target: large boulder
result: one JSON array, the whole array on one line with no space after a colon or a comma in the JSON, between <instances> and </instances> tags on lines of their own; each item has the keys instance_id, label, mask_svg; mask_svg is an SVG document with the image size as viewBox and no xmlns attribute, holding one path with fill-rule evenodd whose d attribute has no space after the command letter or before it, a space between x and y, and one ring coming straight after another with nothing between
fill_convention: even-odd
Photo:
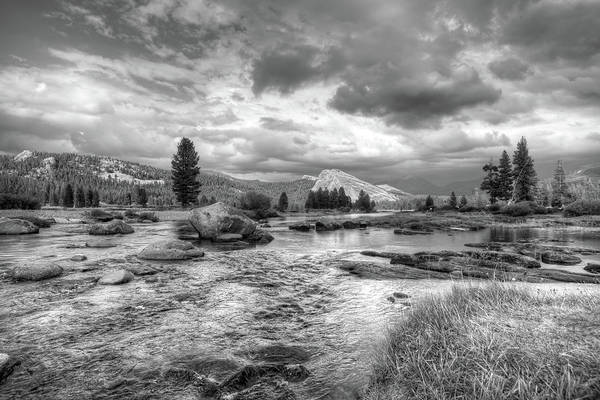
<instances>
[{"instance_id":1,"label":"large boulder","mask_svg":"<svg viewBox=\"0 0 600 400\"><path fill-rule=\"evenodd\" d=\"M315 224L315 228L317 232L324 231L331 231L338 230L343 228L343 225L342 225L337 222L333 221L329 222L325 221L317 221Z\"/></svg>"},{"instance_id":2,"label":"large boulder","mask_svg":"<svg viewBox=\"0 0 600 400\"><path fill-rule=\"evenodd\" d=\"M4 353L0 353L0 385L12 374L14 370L21 362L20 360L16 358Z\"/></svg>"},{"instance_id":3,"label":"large boulder","mask_svg":"<svg viewBox=\"0 0 600 400\"><path fill-rule=\"evenodd\" d=\"M190 214L189 221L202 239L216 240L220 236L224 234L238 234L245 237L253 233L256 229L257 223L250 219L235 208L220 202L205 207L193 209Z\"/></svg>"},{"instance_id":4,"label":"large boulder","mask_svg":"<svg viewBox=\"0 0 600 400\"><path fill-rule=\"evenodd\" d=\"M99 224L95 224L90 227L89 232L90 235L103 235L126 234L130 234L134 232L134 228L120 220L114 220L107 223Z\"/></svg>"},{"instance_id":5,"label":"large boulder","mask_svg":"<svg viewBox=\"0 0 600 400\"><path fill-rule=\"evenodd\" d=\"M587 263L587 264L584 268L584 270L588 271L588 272L596 274L600 274L600 264L594 263Z\"/></svg>"},{"instance_id":6,"label":"large boulder","mask_svg":"<svg viewBox=\"0 0 600 400\"><path fill-rule=\"evenodd\" d=\"M118 270L116 271L110 272L101 277L98 283L102 285L117 285L127 283L134 279L134 275L130 271L124 270Z\"/></svg>"},{"instance_id":7,"label":"large boulder","mask_svg":"<svg viewBox=\"0 0 600 400\"><path fill-rule=\"evenodd\" d=\"M11 235L30 234L39 232L39 228L33 223L25 220L19 219L0 218L0 235Z\"/></svg>"},{"instance_id":8,"label":"large boulder","mask_svg":"<svg viewBox=\"0 0 600 400\"><path fill-rule=\"evenodd\" d=\"M40 264L41 265L36 265L15 267L12 271L12 279L19 281L38 281L52 278L62 275L63 269L61 266L53 264L46 265Z\"/></svg>"},{"instance_id":9,"label":"large boulder","mask_svg":"<svg viewBox=\"0 0 600 400\"><path fill-rule=\"evenodd\" d=\"M188 242L180 240L166 240L162 241L156 242L145 247L138 255L139 258L147 260L186 260L204 256L204 252L200 250Z\"/></svg>"}]
</instances>

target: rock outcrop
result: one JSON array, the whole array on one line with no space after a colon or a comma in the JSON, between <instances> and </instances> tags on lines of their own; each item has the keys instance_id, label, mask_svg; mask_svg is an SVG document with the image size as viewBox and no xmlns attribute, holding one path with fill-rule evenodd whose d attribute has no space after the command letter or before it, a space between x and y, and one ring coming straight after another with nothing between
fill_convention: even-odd
<instances>
[{"instance_id":1,"label":"rock outcrop","mask_svg":"<svg viewBox=\"0 0 600 400\"><path fill-rule=\"evenodd\" d=\"M243 214L240 210L220 202L208 206L192 210L189 217L189 221L202 239L208 239L216 242L220 236L232 234L239 235L246 241L256 243L268 243L274 238L267 232L257 228L257 223Z\"/></svg>"},{"instance_id":2,"label":"rock outcrop","mask_svg":"<svg viewBox=\"0 0 600 400\"><path fill-rule=\"evenodd\" d=\"M155 242L145 247L138 255L140 259L161 261L172 260L186 260L204 256L204 252L194 246L188 242L180 240L165 240L163 241Z\"/></svg>"},{"instance_id":3,"label":"rock outcrop","mask_svg":"<svg viewBox=\"0 0 600 400\"><path fill-rule=\"evenodd\" d=\"M89 230L89 235L106 235L125 234L129 234L134 233L134 228L124 222L120 220L114 220L108 223L96 224L92 225Z\"/></svg>"},{"instance_id":4,"label":"rock outcrop","mask_svg":"<svg viewBox=\"0 0 600 400\"><path fill-rule=\"evenodd\" d=\"M0 235L12 235L31 234L39 232L39 228L33 223L25 220L19 219L0 218Z\"/></svg>"},{"instance_id":5,"label":"rock outcrop","mask_svg":"<svg viewBox=\"0 0 600 400\"><path fill-rule=\"evenodd\" d=\"M59 276L63 273L63 269L60 265L50 264L46 265L40 264L41 265L36 265L15 267L12 271L12 279L19 281L38 281L53 278Z\"/></svg>"},{"instance_id":6,"label":"rock outcrop","mask_svg":"<svg viewBox=\"0 0 600 400\"><path fill-rule=\"evenodd\" d=\"M308 223L297 223L299 224L294 224L289 226L289 229L303 232L307 232L311 230L311 225Z\"/></svg>"},{"instance_id":7,"label":"rock outcrop","mask_svg":"<svg viewBox=\"0 0 600 400\"><path fill-rule=\"evenodd\" d=\"M542 253L541 258L542 262L547 264L562 265L576 265L581 263L582 261L580 258L574 255L563 252L546 251Z\"/></svg>"}]
</instances>

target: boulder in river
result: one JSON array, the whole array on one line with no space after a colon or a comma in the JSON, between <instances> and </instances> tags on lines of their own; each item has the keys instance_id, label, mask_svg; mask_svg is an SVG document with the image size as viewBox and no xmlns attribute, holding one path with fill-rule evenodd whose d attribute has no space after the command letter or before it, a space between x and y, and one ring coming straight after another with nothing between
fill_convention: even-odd
<instances>
[{"instance_id":1,"label":"boulder in river","mask_svg":"<svg viewBox=\"0 0 600 400\"><path fill-rule=\"evenodd\" d=\"M96 224L92 225L89 230L89 235L106 235L125 234L129 234L134 233L134 228L124 222L120 220L114 220L108 223Z\"/></svg>"},{"instance_id":2,"label":"boulder in river","mask_svg":"<svg viewBox=\"0 0 600 400\"><path fill-rule=\"evenodd\" d=\"M12 279L19 281L38 281L53 278L59 276L63 273L63 269L61 266L54 264L40 264L38 265L25 266L15 267L12 271Z\"/></svg>"},{"instance_id":3,"label":"boulder in river","mask_svg":"<svg viewBox=\"0 0 600 400\"><path fill-rule=\"evenodd\" d=\"M0 235L12 235L29 234L38 233L39 229L36 225L31 222L24 220L18 219L0 218Z\"/></svg>"},{"instance_id":4,"label":"boulder in river","mask_svg":"<svg viewBox=\"0 0 600 400\"><path fill-rule=\"evenodd\" d=\"M576 265L581 263L583 261L578 257L568 253L562 252L548 251L544 251L541 256L542 262L547 264L562 265Z\"/></svg>"},{"instance_id":5,"label":"boulder in river","mask_svg":"<svg viewBox=\"0 0 600 400\"><path fill-rule=\"evenodd\" d=\"M118 270L116 271L110 272L101 277L98 283L102 285L117 285L127 283L134 279L134 275L130 271L124 270Z\"/></svg>"},{"instance_id":6,"label":"boulder in river","mask_svg":"<svg viewBox=\"0 0 600 400\"><path fill-rule=\"evenodd\" d=\"M204 252L194 246L188 242L180 240L165 240L153 243L145 247L138 255L139 258L147 260L186 260L204 256Z\"/></svg>"},{"instance_id":7,"label":"boulder in river","mask_svg":"<svg viewBox=\"0 0 600 400\"><path fill-rule=\"evenodd\" d=\"M328 222L318 221L315 223L315 227L316 231L331 231L338 230L344 227L340 224L338 222L332 221Z\"/></svg>"},{"instance_id":8,"label":"boulder in river","mask_svg":"<svg viewBox=\"0 0 600 400\"><path fill-rule=\"evenodd\" d=\"M359 223L354 221L349 220L343 222L342 225L344 229L357 229L361 226L360 225Z\"/></svg>"},{"instance_id":9,"label":"boulder in river","mask_svg":"<svg viewBox=\"0 0 600 400\"><path fill-rule=\"evenodd\" d=\"M245 240L252 243L261 244L267 244L271 242L274 238L272 234L267 231L263 229L256 229L256 230L245 238Z\"/></svg>"},{"instance_id":10,"label":"boulder in river","mask_svg":"<svg viewBox=\"0 0 600 400\"><path fill-rule=\"evenodd\" d=\"M256 230L257 224L252 220L243 214L240 210L220 202L205 207L193 209L190 214L189 219L190 223L198 233L200 238L214 240L218 237L224 234L238 234L244 237L248 236Z\"/></svg>"},{"instance_id":11,"label":"boulder in river","mask_svg":"<svg viewBox=\"0 0 600 400\"><path fill-rule=\"evenodd\" d=\"M71 261L75 261L78 262L87 260L87 256L86 256L82 254L75 254L77 255L73 255L70 259Z\"/></svg>"},{"instance_id":12,"label":"boulder in river","mask_svg":"<svg viewBox=\"0 0 600 400\"><path fill-rule=\"evenodd\" d=\"M289 228L290 230L294 230L298 231L307 232L311 230L311 225L308 223L297 223L299 224L290 225Z\"/></svg>"}]
</instances>

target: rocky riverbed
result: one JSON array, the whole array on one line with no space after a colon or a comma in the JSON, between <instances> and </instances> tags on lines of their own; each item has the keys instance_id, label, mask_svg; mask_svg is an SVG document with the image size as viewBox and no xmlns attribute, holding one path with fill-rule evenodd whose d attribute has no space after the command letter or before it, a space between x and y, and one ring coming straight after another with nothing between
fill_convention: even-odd
<instances>
[{"instance_id":1,"label":"rocky riverbed","mask_svg":"<svg viewBox=\"0 0 600 400\"><path fill-rule=\"evenodd\" d=\"M323 226L337 229L314 231L314 221L308 221L308 232L290 230L287 226L300 221L269 221L273 242L232 249L231 244L192 240L189 225L182 222L143 223L127 221L133 232L102 236L89 235L89 224L55 224L34 234L0 237L0 304L7 305L0 310L0 397L67 399L103 398L312 399L355 399L368 380L371 346L381 338L385 327L422 298L446 290L458 282L483 282L488 276L464 273L468 271L491 272L490 267L505 279L553 270L594 280L598 276L584 269L587 265L600 262L597 234L593 229L541 229L537 230L500 227L470 230L465 223L456 230L405 224L393 228L429 232L416 235L395 234L392 227L361 223L361 215L351 224L323 222ZM540 290L597 291L600 285L563 283L552 280L521 279ZM547 252L555 256L547 261L564 260L565 253L581 261L575 265L549 265L541 256Z\"/></svg>"}]
</instances>

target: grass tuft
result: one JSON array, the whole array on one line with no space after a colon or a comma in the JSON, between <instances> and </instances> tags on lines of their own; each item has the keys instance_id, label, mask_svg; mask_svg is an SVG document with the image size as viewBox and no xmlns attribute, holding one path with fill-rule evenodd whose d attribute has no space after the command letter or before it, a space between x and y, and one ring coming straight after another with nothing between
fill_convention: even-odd
<instances>
[{"instance_id":1,"label":"grass tuft","mask_svg":"<svg viewBox=\"0 0 600 400\"><path fill-rule=\"evenodd\" d=\"M369 400L399 399L600 399L600 340L597 334L600 324L600 299L588 294L556 296L537 294L512 286L494 284L484 287L454 287L449 295L429 299L417 305L405 319L392 328L376 354L371 382L364 399Z\"/></svg>"}]
</instances>

